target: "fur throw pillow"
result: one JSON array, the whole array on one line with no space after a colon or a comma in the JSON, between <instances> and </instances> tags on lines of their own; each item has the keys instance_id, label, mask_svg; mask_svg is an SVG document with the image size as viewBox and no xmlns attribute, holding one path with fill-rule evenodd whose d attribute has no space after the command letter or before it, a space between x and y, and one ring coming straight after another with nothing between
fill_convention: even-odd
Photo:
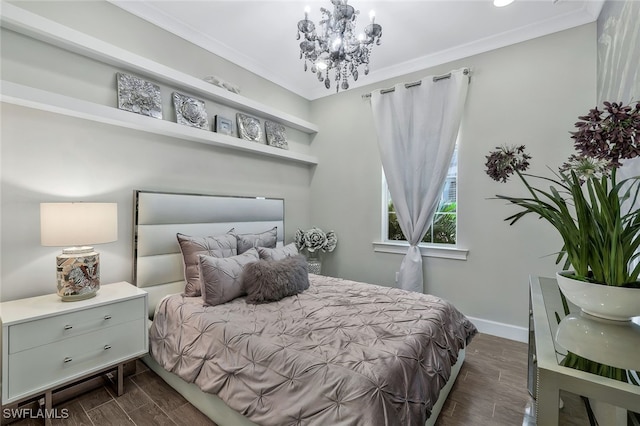
<instances>
[{"instance_id":1,"label":"fur throw pillow","mask_svg":"<svg viewBox=\"0 0 640 426\"><path fill-rule=\"evenodd\" d=\"M307 289L309 285L307 262L304 256L300 255L296 255L275 261L261 260L245 265L242 277L244 287L248 295L246 299L246 303L257 304L281 300L285 297L291 296L299 293Z\"/></svg>"}]
</instances>

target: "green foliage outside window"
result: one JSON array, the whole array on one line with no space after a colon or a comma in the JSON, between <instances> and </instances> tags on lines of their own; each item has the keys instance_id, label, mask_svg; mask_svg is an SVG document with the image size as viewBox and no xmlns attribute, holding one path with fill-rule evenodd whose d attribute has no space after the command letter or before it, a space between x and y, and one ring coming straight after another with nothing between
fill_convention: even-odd
<instances>
[{"instance_id":1,"label":"green foliage outside window","mask_svg":"<svg viewBox=\"0 0 640 426\"><path fill-rule=\"evenodd\" d=\"M432 224L421 241L425 243L452 244L456 244L456 236L457 202L446 201L440 203L432 221ZM391 200L388 205L388 240L406 241L398 223L394 206Z\"/></svg>"}]
</instances>

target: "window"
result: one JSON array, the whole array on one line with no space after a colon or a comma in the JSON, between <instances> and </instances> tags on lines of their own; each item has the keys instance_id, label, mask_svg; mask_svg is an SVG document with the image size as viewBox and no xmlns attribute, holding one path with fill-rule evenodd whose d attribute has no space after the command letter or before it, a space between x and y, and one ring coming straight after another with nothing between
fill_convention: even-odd
<instances>
[{"instance_id":1,"label":"window","mask_svg":"<svg viewBox=\"0 0 640 426\"><path fill-rule=\"evenodd\" d=\"M457 146L456 146L445 182L439 205L435 213L430 227L422 240L423 243L434 244L444 244L455 245L457 236ZM397 220L396 214L390 194L387 187L386 180L383 181L385 198L384 199L385 213L383 221L386 225L386 230L384 238L387 241L406 241Z\"/></svg>"}]
</instances>

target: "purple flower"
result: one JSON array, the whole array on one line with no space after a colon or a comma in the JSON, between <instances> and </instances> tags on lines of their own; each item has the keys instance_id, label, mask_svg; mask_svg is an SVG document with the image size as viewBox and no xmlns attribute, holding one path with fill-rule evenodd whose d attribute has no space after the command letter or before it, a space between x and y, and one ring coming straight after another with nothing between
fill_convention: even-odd
<instances>
[{"instance_id":1,"label":"purple flower","mask_svg":"<svg viewBox=\"0 0 640 426\"><path fill-rule=\"evenodd\" d=\"M571 138L575 139L574 146L580 157L588 157L609 162L614 167L621 167L620 160L634 158L640 154L640 101L634 107L620 103L604 102L604 111L600 111L597 107L589 111L588 115L579 117L579 122L575 123L576 132L571 132Z\"/></svg>"},{"instance_id":2,"label":"purple flower","mask_svg":"<svg viewBox=\"0 0 640 426\"><path fill-rule=\"evenodd\" d=\"M620 161L640 156L640 101L633 106L619 103L603 102L603 109L593 108L574 125L578 131L571 133L576 153L569 158L551 178L522 172L528 168L531 157L524 152L524 146L514 147L499 147L486 158L487 174L495 180L505 182L514 172L519 175L528 193L526 197L516 197L497 195L498 199L505 200L522 209L506 218L512 225L530 213L545 220L555 228L563 239L563 245L555 263L566 260L565 266L569 266L585 281L614 286L639 286L640 268L632 267L636 250L640 244L640 209L624 207L628 202L635 203L640 197L640 175L617 181L616 172L621 165ZM543 187L537 187L534 182L541 183Z\"/></svg>"},{"instance_id":3,"label":"purple flower","mask_svg":"<svg viewBox=\"0 0 640 426\"><path fill-rule=\"evenodd\" d=\"M506 146L498 147L486 157L486 173L493 179L499 182L506 182L511 175L517 172L526 170L529 166L529 160L532 157L526 153L524 144L519 146Z\"/></svg>"}]
</instances>

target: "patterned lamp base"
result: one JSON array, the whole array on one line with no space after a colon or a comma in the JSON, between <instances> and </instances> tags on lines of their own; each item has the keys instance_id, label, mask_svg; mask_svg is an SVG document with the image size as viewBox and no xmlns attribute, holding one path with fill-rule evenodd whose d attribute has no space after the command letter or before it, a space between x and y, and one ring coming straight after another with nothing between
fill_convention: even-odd
<instances>
[{"instance_id":1,"label":"patterned lamp base","mask_svg":"<svg viewBox=\"0 0 640 426\"><path fill-rule=\"evenodd\" d=\"M75 248L64 249L62 254L56 257L57 265L57 294L61 297L62 301L74 301L86 299L94 297L99 289L99 254L94 251L92 247L73 247Z\"/></svg>"}]
</instances>

